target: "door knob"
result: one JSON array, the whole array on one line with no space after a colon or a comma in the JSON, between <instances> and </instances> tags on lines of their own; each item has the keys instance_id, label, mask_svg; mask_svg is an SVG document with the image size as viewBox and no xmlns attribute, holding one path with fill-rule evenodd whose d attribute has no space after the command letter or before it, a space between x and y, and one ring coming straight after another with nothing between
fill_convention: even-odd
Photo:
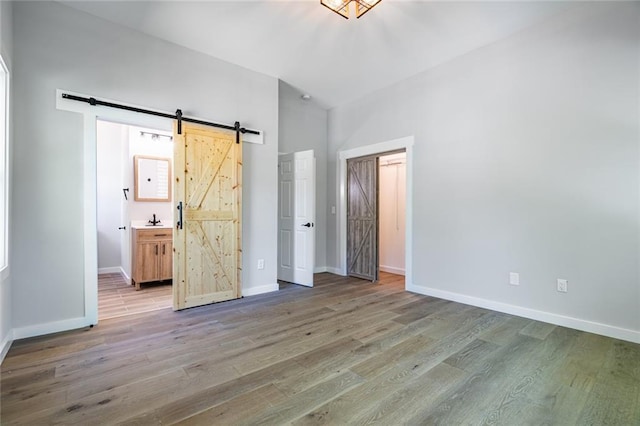
<instances>
[{"instance_id":1,"label":"door knob","mask_svg":"<svg viewBox=\"0 0 640 426\"><path fill-rule=\"evenodd\" d=\"M118 227L119 230L126 230L126 226L122 226L124 227Z\"/></svg>"},{"instance_id":2,"label":"door knob","mask_svg":"<svg viewBox=\"0 0 640 426\"><path fill-rule=\"evenodd\" d=\"M314 226L314 224L309 222L305 224L300 225L302 226L310 228Z\"/></svg>"}]
</instances>

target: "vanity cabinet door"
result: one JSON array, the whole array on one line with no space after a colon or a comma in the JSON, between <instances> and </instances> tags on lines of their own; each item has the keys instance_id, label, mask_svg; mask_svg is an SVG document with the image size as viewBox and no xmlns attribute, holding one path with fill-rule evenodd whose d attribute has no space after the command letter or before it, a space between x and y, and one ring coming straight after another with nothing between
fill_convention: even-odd
<instances>
[{"instance_id":1,"label":"vanity cabinet door","mask_svg":"<svg viewBox=\"0 0 640 426\"><path fill-rule=\"evenodd\" d=\"M132 262L133 266L132 283L136 285L136 290L140 290L140 284L146 282L168 280L173 278L173 260L172 229L136 229L133 235L132 247L133 257Z\"/></svg>"},{"instance_id":2,"label":"vanity cabinet door","mask_svg":"<svg viewBox=\"0 0 640 426\"><path fill-rule=\"evenodd\" d=\"M138 252L136 256L136 269L138 273L138 282L156 281L160 279L158 272L159 264L159 244L151 242L138 243Z\"/></svg>"},{"instance_id":3,"label":"vanity cabinet door","mask_svg":"<svg viewBox=\"0 0 640 426\"><path fill-rule=\"evenodd\" d=\"M160 280L172 279L173 273L173 250L172 241L170 240L159 243L160 273Z\"/></svg>"}]
</instances>

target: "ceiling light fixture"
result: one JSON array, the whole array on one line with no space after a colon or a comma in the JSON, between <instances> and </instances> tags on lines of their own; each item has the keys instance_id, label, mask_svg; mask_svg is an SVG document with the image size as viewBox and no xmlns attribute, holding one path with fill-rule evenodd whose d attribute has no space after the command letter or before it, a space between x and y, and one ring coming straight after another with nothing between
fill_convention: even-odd
<instances>
[{"instance_id":1,"label":"ceiling light fixture","mask_svg":"<svg viewBox=\"0 0 640 426\"><path fill-rule=\"evenodd\" d=\"M320 0L321 4L326 7L343 17L347 19L349 18L349 7L351 3L355 3L356 7L356 17L359 18L376 5L382 0Z\"/></svg>"}]
</instances>

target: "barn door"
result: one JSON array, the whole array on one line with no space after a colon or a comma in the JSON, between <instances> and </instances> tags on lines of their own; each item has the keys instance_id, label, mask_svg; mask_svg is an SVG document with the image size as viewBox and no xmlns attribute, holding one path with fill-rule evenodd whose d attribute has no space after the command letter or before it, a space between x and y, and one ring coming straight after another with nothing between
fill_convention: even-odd
<instances>
[{"instance_id":1,"label":"barn door","mask_svg":"<svg viewBox=\"0 0 640 426\"><path fill-rule=\"evenodd\" d=\"M374 281L378 281L378 238L377 191L378 161L377 156L371 156L351 159L347 160L347 274L353 276Z\"/></svg>"},{"instance_id":2,"label":"barn door","mask_svg":"<svg viewBox=\"0 0 640 426\"><path fill-rule=\"evenodd\" d=\"M223 133L207 128L183 124L180 136L174 130L175 200L179 208L176 212L178 225L174 233L174 256L173 307L177 310L241 297L241 201L242 143L236 143L236 133Z\"/></svg>"}]
</instances>

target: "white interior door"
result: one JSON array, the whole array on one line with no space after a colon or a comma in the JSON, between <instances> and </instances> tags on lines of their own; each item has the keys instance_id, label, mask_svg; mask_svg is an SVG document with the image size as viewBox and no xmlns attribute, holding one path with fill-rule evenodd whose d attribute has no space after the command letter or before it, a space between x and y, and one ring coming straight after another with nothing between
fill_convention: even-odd
<instances>
[{"instance_id":1,"label":"white interior door","mask_svg":"<svg viewBox=\"0 0 640 426\"><path fill-rule=\"evenodd\" d=\"M315 258L315 161L313 150L279 155L279 226L278 249L278 279L306 286L312 287Z\"/></svg>"}]
</instances>

